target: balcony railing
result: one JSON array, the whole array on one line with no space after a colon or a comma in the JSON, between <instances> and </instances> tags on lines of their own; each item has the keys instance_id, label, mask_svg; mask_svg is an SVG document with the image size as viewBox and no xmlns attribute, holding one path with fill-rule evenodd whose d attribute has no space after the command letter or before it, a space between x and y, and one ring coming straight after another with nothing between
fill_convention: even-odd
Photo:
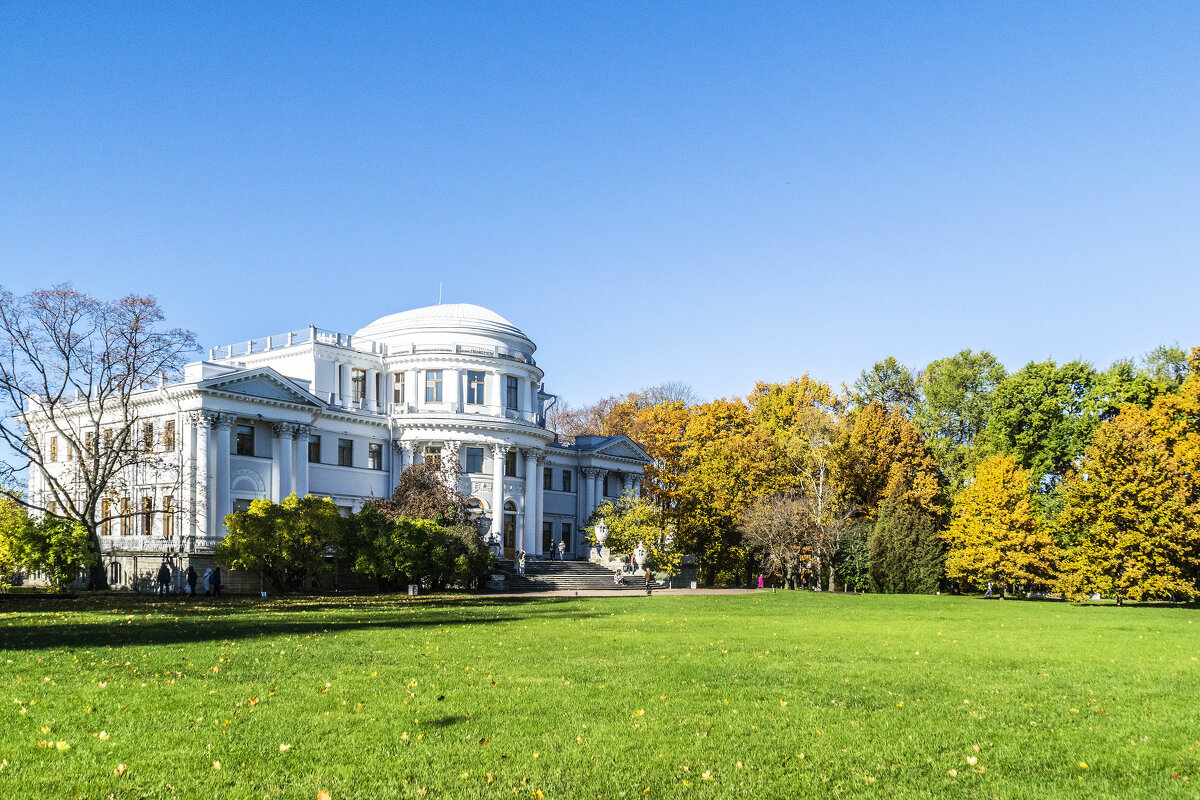
<instances>
[{"instance_id":1,"label":"balcony railing","mask_svg":"<svg viewBox=\"0 0 1200 800\"><path fill-rule=\"evenodd\" d=\"M228 360L312 343L369 354L387 356L433 354L470 355L511 360L519 363L537 365L531 355L518 351L510 351L499 346L488 347L454 344L413 344L397 347L339 332L309 326L308 328L211 348L209 354L209 361Z\"/></svg>"}]
</instances>

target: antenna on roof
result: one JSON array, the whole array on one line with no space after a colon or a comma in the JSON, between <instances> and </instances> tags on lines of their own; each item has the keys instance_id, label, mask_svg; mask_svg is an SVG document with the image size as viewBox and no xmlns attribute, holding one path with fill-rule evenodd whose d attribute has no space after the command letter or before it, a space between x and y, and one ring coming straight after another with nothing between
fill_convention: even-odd
<instances>
[{"instance_id":1,"label":"antenna on roof","mask_svg":"<svg viewBox=\"0 0 1200 800\"><path fill-rule=\"evenodd\" d=\"M438 304L441 305L442 303L442 283L443 282L439 281L439 295Z\"/></svg>"}]
</instances>

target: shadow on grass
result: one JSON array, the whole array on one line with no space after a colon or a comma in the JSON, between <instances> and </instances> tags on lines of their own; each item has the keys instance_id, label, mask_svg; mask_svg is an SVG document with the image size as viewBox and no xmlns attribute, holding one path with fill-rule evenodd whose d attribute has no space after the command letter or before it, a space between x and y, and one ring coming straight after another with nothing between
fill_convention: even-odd
<instances>
[{"instance_id":1,"label":"shadow on grass","mask_svg":"<svg viewBox=\"0 0 1200 800\"><path fill-rule=\"evenodd\" d=\"M181 644L328 633L367 628L399 630L528 621L529 617L511 613L513 608L533 604L547 607L538 616L559 619L581 619L601 615L565 598L518 598L506 599L461 597L412 599L389 596L356 597L333 603L326 598L302 597L265 600L244 597L187 602L157 601L136 597L88 597L77 599L47 598L44 606L33 609L26 602L16 606L0 606L4 611L33 612L0 628L0 650L84 649L146 645ZM56 621L63 612L98 614L92 621L81 623Z\"/></svg>"}]
</instances>

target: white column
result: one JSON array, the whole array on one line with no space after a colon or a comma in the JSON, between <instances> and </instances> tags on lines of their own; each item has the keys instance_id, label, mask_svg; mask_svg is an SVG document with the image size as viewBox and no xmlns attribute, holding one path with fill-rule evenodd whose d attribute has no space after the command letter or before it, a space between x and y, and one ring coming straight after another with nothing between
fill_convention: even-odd
<instances>
[{"instance_id":1,"label":"white column","mask_svg":"<svg viewBox=\"0 0 1200 800\"><path fill-rule=\"evenodd\" d=\"M296 457L293 463L293 472L292 491L302 498L308 495L309 489L308 441L312 431L311 426L297 426L295 433Z\"/></svg>"},{"instance_id":2,"label":"white column","mask_svg":"<svg viewBox=\"0 0 1200 800\"><path fill-rule=\"evenodd\" d=\"M487 413L500 416L504 415L504 388L505 378L504 374L496 369L486 374L486 397Z\"/></svg>"},{"instance_id":3,"label":"white column","mask_svg":"<svg viewBox=\"0 0 1200 800\"><path fill-rule=\"evenodd\" d=\"M580 480L577 489L580 500L580 515L579 522L580 526L586 525L593 507L593 495L594 487L593 478L595 470L591 468L580 468L579 473Z\"/></svg>"},{"instance_id":4,"label":"white column","mask_svg":"<svg viewBox=\"0 0 1200 800\"><path fill-rule=\"evenodd\" d=\"M642 475L635 475L633 478L633 495L636 497L640 497L642 493Z\"/></svg>"},{"instance_id":5,"label":"white column","mask_svg":"<svg viewBox=\"0 0 1200 800\"><path fill-rule=\"evenodd\" d=\"M447 403L451 411L461 411L462 391L461 383L463 375L463 372L457 369L444 369L443 374L443 398Z\"/></svg>"},{"instance_id":6,"label":"white column","mask_svg":"<svg viewBox=\"0 0 1200 800\"><path fill-rule=\"evenodd\" d=\"M277 438L273 452L273 460L272 467L275 502L281 502L294 491L294 475L292 457L296 426L289 423L281 423L273 426L273 430Z\"/></svg>"},{"instance_id":7,"label":"white column","mask_svg":"<svg viewBox=\"0 0 1200 800\"><path fill-rule=\"evenodd\" d=\"M505 460L510 447L505 444L494 444L491 449L493 463L492 514L491 534L496 542L502 545L503 538L504 466Z\"/></svg>"},{"instance_id":8,"label":"white column","mask_svg":"<svg viewBox=\"0 0 1200 800\"><path fill-rule=\"evenodd\" d=\"M542 552L544 513L544 474L546 466L546 461L544 453L539 463L536 486L536 492L537 522L536 531L538 547L537 552ZM553 547L553 535L551 538L551 547Z\"/></svg>"},{"instance_id":9,"label":"white column","mask_svg":"<svg viewBox=\"0 0 1200 800\"><path fill-rule=\"evenodd\" d=\"M352 399L351 390L351 364L340 364L338 368L340 372L339 390L340 398L340 403L342 407L349 407Z\"/></svg>"},{"instance_id":10,"label":"white column","mask_svg":"<svg viewBox=\"0 0 1200 800\"><path fill-rule=\"evenodd\" d=\"M231 430L235 422L235 415L222 413L216 424L217 430L215 460L213 467L213 478L215 499L213 505L214 516L210 536L223 538L225 534L224 519L232 510L230 497L231 481L230 457L231 453Z\"/></svg>"},{"instance_id":11,"label":"white column","mask_svg":"<svg viewBox=\"0 0 1200 800\"><path fill-rule=\"evenodd\" d=\"M377 387L379 380L379 370L369 369L366 373L366 404L369 409L375 411L379 410Z\"/></svg>"},{"instance_id":12,"label":"white column","mask_svg":"<svg viewBox=\"0 0 1200 800\"><path fill-rule=\"evenodd\" d=\"M529 554L540 552L540 548L535 545L535 537L540 535L540 526L538 526L537 493L538 458L537 451L528 448L525 452L524 519L524 532L522 548Z\"/></svg>"},{"instance_id":13,"label":"white column","mask_svg":"<svg viewBox=\"0 0 1200 800\"><path fill-rule=\"evenodd\" d=\"M592 492L593 502L592 507L588 514L604 502L604 481L608 470L596 469L593 479L593 488Z\"/></svg>"},{"instance_id":14,"label":"white column","mask_svg":"<svg viewBox=\"0 0 1200 800\"><path fill-rule=\"evenodd\" d=\"M410 369L404 372L404 378L406 386L405 403L410 407L417 408L424 403L424 385L419 381L420 373L414 369Z\"/></svg>"},{"instance_id":15,"label":"white column","mask_svg":"<svg viewBox=\"0 0 1200 800\"><path fill-rule=\"evenodd\" d=\"M198 538L207 537L209 528L208 524L210 497L208 488L210 423L204 412L197 412L189 417L190 429L194 444L191 468L190 499L191 506L188 511L191 522L192 534Z\"/></svg>"},{"instance_id":16,"label":"white column","mask_svg":"<svg viewBox=\"0 0 1200 800\"><path fill-rule=\"evenodd\" d=\"M538 411L537 397L538 391L538 382L534 379L530 378L528 381L528 405L527 409L529 412L530 422L534 421L533 417Z\"/></svg>"},{"instance_id":17,"label":"white column","mask_svg":"<svg viewBox=\"0 0 1200 800\"><path fill-rule=\"evenodd\" d=\"M622 482L623 486L622 493L625 495L633 495L633 477L632 473L622 473Z\"/></svg>"}]
</instances>

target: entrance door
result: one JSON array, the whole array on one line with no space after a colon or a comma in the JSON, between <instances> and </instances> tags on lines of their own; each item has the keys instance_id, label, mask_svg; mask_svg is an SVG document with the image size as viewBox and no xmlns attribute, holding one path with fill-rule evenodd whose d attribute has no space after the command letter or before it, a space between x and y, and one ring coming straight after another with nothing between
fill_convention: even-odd
<instances>
[{"instance_id":1,"label":"entrance door","mask_svg":"<svg viewBox=\"0 0 1200 800\"><path fill-rule=\"evenodd\" d=\"M516 515L509 513L504 514L503 531L503 551L504 557L510 559L515 557L516 543Z\"/></svg>"},{"instance_id":2,"label":"entrance door","mask_svg":"<svg viewBox=\"0 0 1200 800\"><path fill-rule=\"evenodd\" d=\"M542 550L543 554L551 554L554 547L553 534L553 522L544 522L542 534Z\"/></svg>"}]
</instances>

